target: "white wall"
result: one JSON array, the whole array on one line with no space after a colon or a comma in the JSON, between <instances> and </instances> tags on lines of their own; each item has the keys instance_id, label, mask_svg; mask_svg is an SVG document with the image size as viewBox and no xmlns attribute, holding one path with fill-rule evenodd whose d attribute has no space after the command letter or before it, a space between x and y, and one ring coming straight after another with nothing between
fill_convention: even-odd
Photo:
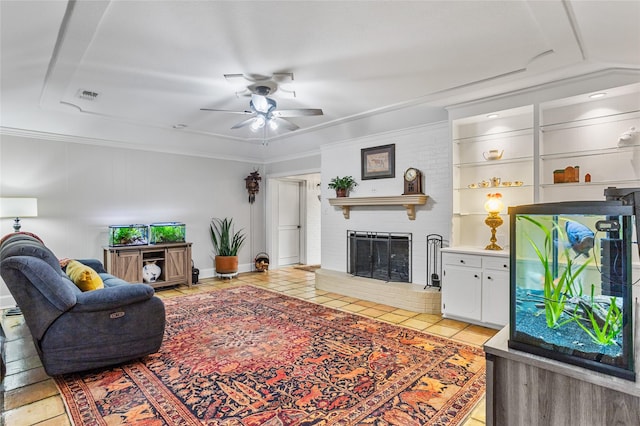
<instances>
[{"instance_id":1,"label":"white wall","mask_svg":"<svg viewBox=\"0 0 640 426\"><path fill-rule=\"evenodd\" d=\"M0 193L2 197L21 196L38 198L38 218L24 218L22 230L37 233L58 257L84 258L91 257L103 259L102 247L108 245L108 226L114 224L148 223L164 221L178 221L186 224L186 238L193 243L193 259L203 278L213 274L212 248L209 235L209 224L212 217L233 217L238 228L244 228L248 235L247 243L240 253L240 270L251 270L254 255L265 248L264 215L264 192L258 193L255 204L249 204L244 178L257 167L251 163L81 144L4 135L0 140ZM4 283L0 281L0 307L12 306L13 302ZM12 219L1 219L0 224L0 236L12 232Z\"/></svg>"},{"instance_id":2,"label":"white wall","mask_svg":"<svg viewBox=\"0 0 640 426\"><path fill-rule=\"evenodd\" d=\"M317 174L307 175L304 176L306 189L305 216L306 233L305 250L305 262L309 265L316 265L321 264L321 201L318 197L321 193L321 176L318 172Z\"/></svg>"},{"instance_id":3,"label":"white wall","mask_svg":"<svg viewBox=\"0 0 640 426\"><path fill-rule=\"evenodd\" d=\"M411 232L413 236L412 282L422 284L426 283L426 235L433 233L441 234L447 242L450 237L452 210L451 150L448 122L432 124L323 146L321 151L322 161L322 268L346 272L346 255L347 251L346 236L347 230L390 232ZM341 208L329 206L328 198L335 198L335 191L327 188L328 181L335 176L352 175L359 183L351 197L402 195L404 189L403 174L408 167L415 167L423 172L423 189L428 198L426 206L416 206L416 220L409 220L405 209L399 206L373 207L355 207L351 209L350 219L344 219ZM361 180L361 149L395 143L395 178L367 180Z\"/></svg>"}]
</instances>

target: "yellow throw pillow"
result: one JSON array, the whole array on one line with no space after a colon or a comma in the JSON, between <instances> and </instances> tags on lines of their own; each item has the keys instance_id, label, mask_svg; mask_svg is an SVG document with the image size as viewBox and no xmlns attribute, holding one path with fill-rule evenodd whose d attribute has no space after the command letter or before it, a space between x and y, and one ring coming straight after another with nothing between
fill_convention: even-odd
<instances>
[{"instance_id":1,"label":"yellow throw pillow","mask_svg":"<svg viewBox=\"0 0 640 426\"><path fill-rule=\"evenodd\" d=\"M70 260L67 265L66 269L66 273L76 285L84 292L104 288L104 283L96 271L89 267L75 260Z\"/></svg>"}]
</instances>

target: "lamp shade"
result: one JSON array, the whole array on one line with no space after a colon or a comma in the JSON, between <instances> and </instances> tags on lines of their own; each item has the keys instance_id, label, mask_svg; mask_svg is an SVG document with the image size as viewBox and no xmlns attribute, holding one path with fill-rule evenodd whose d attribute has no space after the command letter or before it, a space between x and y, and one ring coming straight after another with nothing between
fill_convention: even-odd
<instances>
[{"instance_id":1,"label":"lamp shade","mask_svg":"<svg viewBox=\"0 0 640 426\"><path fill-rule=\"evenodd\" d=\"M487 200L484 205L485 210L490 213L498 213L505 207L501 199L503 194L497 193L491 193L487 195Z\"/></svg>"},{"instance_id":2,"label":"lamp shade","mask_svg":"<svg viewBox=\"0 0 640 426\"><path fill-rule=\"evenodd\" d=\"M35 217L38 215L37 204L37 198L4 198L0 198L0 217L5 218Z\"/></svg>"}]
</instances>

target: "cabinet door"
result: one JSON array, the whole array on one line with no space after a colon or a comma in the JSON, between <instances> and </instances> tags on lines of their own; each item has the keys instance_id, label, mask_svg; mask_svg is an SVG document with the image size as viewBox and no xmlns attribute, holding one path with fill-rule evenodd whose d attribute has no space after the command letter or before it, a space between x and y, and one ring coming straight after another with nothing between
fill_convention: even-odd
<instances>
[{"instance_id":1,"label":"cabinet door","mask_svg":"<svg viewBox=\"0 0 640 426\"><path fill-rule=\"evenodd\" d=\"M482 287L482 322L503 326L507 324L509 320L509 305L510 301L509 292L509 271L493 270L490 269L483 272Z\"/></svg>"},{"instance_id":2,"label":"cabinet door","mask_svg":"<svg viewBox=\"0 0 640 426\"><path fill-rule=\"evenodd\" d=\"M481 319L481 294L482 292L481 273L479 268L468 268L445 265L442 289L442 310L443 314L480 321Z\"/></svg>"},{"instance_id":3,"label":"cabinet door","mask_svg":"<svg viewBox=\"0 0 640 426\"><path fill-rule=\"evenodd\" d=\"M113 275L131 283L137 283L142 282L142 264L140 251L118 251L115 256L115 261L113 265L114 270Z\"/></svg>"},{"instance_id":4,"label":"cabinet door","mask_svg":"<svg viewBox=\"0 0 640 426\"><path fill-rule=\"evenodd\" d=\"M186 281L187 274L191 272L188 269L187 251L185 247L180 247L178 248L170 248L166 250L165 265L165 278L167 281L178 280L182 280Z\"/></svg>"}]
</instances>

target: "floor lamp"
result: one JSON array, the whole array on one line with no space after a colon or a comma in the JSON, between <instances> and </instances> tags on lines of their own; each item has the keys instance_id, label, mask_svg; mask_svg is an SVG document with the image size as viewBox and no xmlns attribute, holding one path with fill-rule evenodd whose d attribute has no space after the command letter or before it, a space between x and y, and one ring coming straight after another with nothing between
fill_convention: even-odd
<instances>
[{"instance_id":1,"label":"floor lamp","mask_svg":"<svg viewBox=\"0 0 640 426\"><path fill-rule=\"evenodd\" d=\"M19 232L21 228L20 218L29 217L37 217L38 213L37 208L37 198L8 198L2 197L0 200L0 218L14 218L13 228L15 232ZM19 315L22 313L19 307L17 306L14 308L9 309L5 312L7 316Z\"/></svg>"}]
</instances>

